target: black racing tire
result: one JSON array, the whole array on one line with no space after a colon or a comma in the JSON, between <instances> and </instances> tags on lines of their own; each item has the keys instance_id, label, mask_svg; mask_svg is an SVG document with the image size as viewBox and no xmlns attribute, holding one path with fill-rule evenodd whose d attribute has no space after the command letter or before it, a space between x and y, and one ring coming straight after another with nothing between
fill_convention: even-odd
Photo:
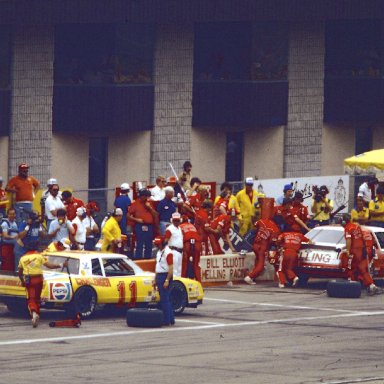
<instances>
[{"instance_id":1,"label":"black racing tire","mask_svg":"<svg viewBox=\"0 0 384 384\"><path fill-rule=\"evenodd\" d=\"M7 301L6 304L7 308L11 313L24 318L28 318L30 316L26 300L22 300L20 301Z\"/></svg>"},{"instance_id":2,"label":"black racing tire","mask_svg":"<svg viewBox=\"0 0 384 384\"><path fill-rule=\"evenodd\" d=\"M74 316L79 313L82 319L90 318L94 314L97 303L97 297L96 293L94 289L88 286L83 286L76 291L71 303L67 311L69 315Z\"/></svg>"},{"instance_id":3,"label":"black racing tire","mask_svg":"<svg viewBox=\"0 0 384 384\"><path fill-rule=\"evenodd\" d=\"M163 312L157 309L133 308L127 310L126 314L126 318L127 326L132 327L154 328L161 327L163 324L164 319Z\"/></svg>"},{"instance_id":4,"label":"black racing tire","mask_svg":"<svg viewBox=\"0 0 384 384\"><path fill-rule=\"evenodd\" d=\"M361 294L361 285L359 282L342 280L334 280L327 283L327 293L329 297L342 298L360 298Z\"/></svg>"},{"instance_id":5,"label":"black racing tire","mask_svg":"<svg viewBox=\"0 0 384 384\"><path fill-rule=\"evenodd\" d=\"M170 297L171 305L174 311L175 316L176 315L180 315L184 310L188 303L188 297L187 292L184 286L181 282L177 281L173 281L172 286L170 292Z\"/></svg>"},{"instance_id":6,"label":"black racing tire","mask_svg":"<svg viewBox=\"0 0 384 384\"><path fill-rule=\"evenodd\" d=\"M306 287L308 285L309 277L307 276L300 276L299 274L298 278L299 276L298 286L301 287Z\"/></svg>"}]
</instances>

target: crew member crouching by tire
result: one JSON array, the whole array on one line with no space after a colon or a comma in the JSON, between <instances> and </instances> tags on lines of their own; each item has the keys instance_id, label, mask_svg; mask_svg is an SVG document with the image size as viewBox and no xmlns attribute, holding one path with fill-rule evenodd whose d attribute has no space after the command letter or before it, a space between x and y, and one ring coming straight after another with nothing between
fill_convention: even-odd
<instances>
[{"instance_id":1,"label":"crew member crouching by tire","mask_svg":"<svg viewBox=\"0 0 384 384\"><path fill-rule=\"evenodd\" d=\"M284 288L288 278L292 282L292 286L296 286L300 280L293 270L293 269L297 264L298 254L302 242L310 243L310 239L309 239L299 232L284 232L279 235L278 239L278 243L282 249L281 250L280 263L279 268L277 274L278 279L280 288Z\"/></svg>"},{"instance_id":2,"label":"crew member crouching by tire","mask_svg":"<svg viewBox=\"0 0 384 384\"><path fill-rule=\"evenodd\" d=\"M156 256L156 265L155 270L156 274L155 276L154 287L158 289L160 297L160 305L163 312L164 318L163 325L167 326L175 324L174 312L171 304L170 297L170 292L172 284L173 278L173 254L171 250L164 242L163 238L159 237L156 237L153 242L158 249Z\"/></svg>"},{"instance_id":3,"label":"crew member crouching by tire","mask_svg":"<svg viewBox=\"0 0 384 384\"><path fill-rule=\"evenodd\" d=\"M201 246L201 240L196 228L193 224L188 222L187 219L181 223L180 227L182 231L183 235L183 249L182 270L181 277L188 277L188 265L190 261L192 265L193 275L197 281L201 282L201 270L200 266Z\"/></svg>"},{"instance_id":4,"label":"crew member crouching by tire","mask_svg":"<svg viewBox=\"0 0 384 384\"><path fill-rule=\"evenodd\" d=\"M349 258L348 264L349 272L349 280L356 281L360 278L363 284L367 289L369 295L373 295L379 292L378 288L374 283L372 278L368 270L368 257L363 232L359 224L350 222L350 214L343 214L341 225L344 227L344 234L346 241L346 251Z\"/></svg>"},{"instance_id":5,"label":"crew member crouching by tire","mask_svg":"<svg viewBox=\"0 0 384 384\"><path fill-rule=\"evenodd\" d=\"M52 269L62 268L67 266L67 262L60 264L55 264L50 262L42 255L38 253L34 253L32 254L27 254L21 257L20 261L18 266L19 270L18 274L22 285L26 288L28 309L32 319L32 324L34 328L37 327L40 315L40 306L41 294L43 287L43 273L42 266Z\"/></svg>"},{"instance_id":6,"label":"crew member crouching by tire","mask_svg":"<svg viewBox=\"0 0 384 384\"><path fill-rule=\"evenodd\" d=\"M252 285L256 284L253 280L262 273L264 269L265 259L266 253L269 249L272 241L276 241L277 237L280 232L279 228L273 220L269 219L259 219L255 224L256 236L253 245L253 250L256 256L255 264L252 270L244 279L245 282Z\"/></svg>"}]
</instances>

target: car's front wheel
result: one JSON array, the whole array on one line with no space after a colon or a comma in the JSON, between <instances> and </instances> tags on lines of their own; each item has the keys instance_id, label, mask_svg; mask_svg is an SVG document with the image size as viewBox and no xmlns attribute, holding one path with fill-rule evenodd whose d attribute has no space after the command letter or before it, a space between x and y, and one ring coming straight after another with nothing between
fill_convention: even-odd
<instances>
[{"instance_id":1,"label":"car's front wheel","mask_svg":"<svg viewBox=\"0 0 384 384\"><path fill-rule=\"evenodd\" d=\"M188 303L188 298L186 290L184 286L181 282L177 281L173 281L170 293L170 299L172 307L174 311L175 315L181 314L184 310Z\"/></svg>"}]
</instances>

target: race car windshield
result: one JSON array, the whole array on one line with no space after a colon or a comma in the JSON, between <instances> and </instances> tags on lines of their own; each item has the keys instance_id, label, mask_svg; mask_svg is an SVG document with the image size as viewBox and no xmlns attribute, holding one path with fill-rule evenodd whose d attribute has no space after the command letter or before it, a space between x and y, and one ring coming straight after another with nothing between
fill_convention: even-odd
<instances>
[{"instance_id":1,"label":"race car windshield","mask_svg":"<svg viewBox=\"0 0 384 384\"><path fill-rule=\"evenodd\" d=\"M79 260L61 256L54 256L50 255L49 257L48 255L48 261L55 264L61 264L65 262L66 261L68 261L68 269L66 267L57 269L58 270L53 270L43 266L43 270L52 271L59 271L68 272L69 269L69 274L78 274L79 272Z\"/></svg>"},{"instance_id":2,"label":"race car windshield","mask_svg":"<svg viewBox=\"0 0 384 384\"><path fill-rule=\"evenodd\" d=\"M325 243L333 245L345 245L344 231L329 230L325 229L313 229L305 235L307 237L313 241L315 243Z\"/></svg>"},{"instance_id":3,"label":"race car windshield","mask_svg":"<svg viewBox=\"0 0 384 384\"><path fill-rule=\"evenodd\" d=\"M135 274L133 268L130 267L127 262L123 259L120 259L112 258L110 259L104 259L102 260L104 268L105 274L107 277L110 276L118 276L133 275Z\"/></svg>"},{"instance_id":4,"label":"race car windshield","mask_svg":"<svg viewBox=\"0 0 384 384\"><path fill-rule=\"evenodd\" d=\"M379 243L381 249L384 249L384 232L375 232L375 234Z\"/></svg>"}]
</instances>

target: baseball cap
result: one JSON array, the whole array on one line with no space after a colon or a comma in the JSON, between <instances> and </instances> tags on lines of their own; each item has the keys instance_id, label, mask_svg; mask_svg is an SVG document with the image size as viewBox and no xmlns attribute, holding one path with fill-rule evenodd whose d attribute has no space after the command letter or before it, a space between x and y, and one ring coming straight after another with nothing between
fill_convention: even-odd
<instances>
[{"instance_id":1,"label":"baseball cap","mask_svg":"<svg viewBox=\"0 0 384 384\"><path fill-rule=\"evenodd\" d=\"M144 196L150 197L151 196L151 192L147 189L145 188L143 188L138 191L138 195L139 197Z\"/></svg>"},{"instance_id":2,"label":"baseball cap","mask_svg":"<svg viewBox=\"0 0 384 384\"><path fill-rule=\"evenodd\" d=\"M174 194L174 188L171 186L167 186L164 188L164 192L173 192Z\"/></svg>"},{"instance_id":3,"label":"baseball cap","mask_svg":"<svg viewBox=\"0 0 384 384\"><path fill-rule=\"evenodd\" d=\"M172 220L181 220L181 214L178 212L174 212L172 215Z\"/></svg>"},{"instance_id":4,"label":"baseball cap","mask_svg":"<svg viewBox=\"0 0 384 384\"><path fill-rule=\"evenodd\" d=\"M172 176L171 176L167 178L167 182L170 183L176 183L177 181L176 177Z\"/></svg>"},{"instance_id":5,"label":"baseball cap","mask_svg":"<svg viewBox=\"0 0 384 384\"><path fill-rule=\"evenodd\" d=\"M114 212L114 216L122 216L123 214L123 212L121 208L115 208Z\"/></svg>"},{"instance_id":6,"label":"baseball cap","mask_svg":"<svg viewBox=\"0 0 384 384\"><path fill-rule=\"evenodd\" d=\"M58 183L57 179L53 178L51 178L47 180L47 186L52 186L50 185L58 184Z\"/></svg>"},{"instance_id":7,"label":"baseball cap","mask_svg":"<svg viewBox=\"0 0 384 384\"><path fill-rule=\"evenodd\" d=\"M84 208L83 207L79 207L78 209L77 207L76 214L80 216L84 214L86 212Z\"/></svg>"},{"instance_id":8,"label":"baseball cap","mask_svg":"<svg viewBox=\"0 0 384 384\"><path fill-rule=\"evenodd\" d=\"M122 183L120 187L121 190L129 190L130 188L129 183Z\"/></svg>"},{"instance_id":9,"label":"baseball cap","mask_svg":"<svg viewBox=\"0 0 384 384\"><path fill-rule=\"evenodd\" d=\"M254 179L251 177L247 177L245 180L245 184L248 185L253 185L254 183Z\"/></svg>"},{"instance_id":10,"label":"baseball cap","mask_svg":"<svg viewBox=\"0 0 384 384\"><path fill-rule=\"evenodd\" d=\"M289 190L293 190L292 184L286 184L284 187L283 192L287 192Z\"/></svg>"},{"instance_id":11,"label":"baseball cap","mask_svg":"<svg viewBox=\"0 0 384 384\"><path fill-rule=\"evenodd\" d=\"M164 237L158 236L154 238L153 243L156 246L158 246L162 244L163 242L163 238Z\"/></svg>"},{"instance_id":12,"label":"baseball cap","mask_svg":"<svg viewBox=\"0 0 384 384\"><path fill-rule=\"evenodd\" d=\"M20 163L18 167L20 169L29 169L29 165L26 163Z\"/></svg>"}]
</instances>

